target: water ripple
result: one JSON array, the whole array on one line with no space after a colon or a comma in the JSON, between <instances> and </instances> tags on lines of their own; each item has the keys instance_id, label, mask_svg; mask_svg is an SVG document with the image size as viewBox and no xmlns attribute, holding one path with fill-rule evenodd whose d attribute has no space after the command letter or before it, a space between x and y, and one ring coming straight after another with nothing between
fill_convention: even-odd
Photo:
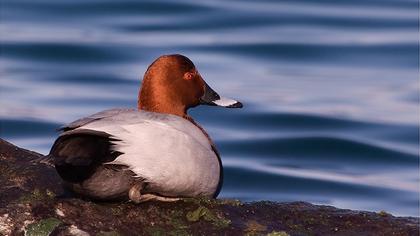
<instances>
[{"instance_id":1,"label":"water ripple","mask_svg":"<svg viewBox=\"0 0 420 236\"><path fill-rule=\"evenodd\" d=\"M90 63L106 63L125 62L134 59L134 55L126 52L125 53L115 45L110 45L107 47L102 46L71 44L56 44L50 43L46 44L42 43L2 43L2 56L10 58L14 58L22 60L30 60L43 61L53 63ZM110 48L116 51L111 52Z\"/></svg>"}]
</instances>

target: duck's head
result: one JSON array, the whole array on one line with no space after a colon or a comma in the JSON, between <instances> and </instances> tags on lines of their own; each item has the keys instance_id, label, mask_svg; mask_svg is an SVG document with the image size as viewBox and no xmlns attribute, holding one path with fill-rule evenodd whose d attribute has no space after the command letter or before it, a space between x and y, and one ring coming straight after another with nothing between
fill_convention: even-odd
<instances>
[{"instance_id":1,"label":"duck's head","mask_svg":"<svg viewBox=\"0 0 420 236\"><path fill-rule=\"evenodd\" d=\"M220 97L203 79L191 60L182 55L174 54L176 55L165 55L158 58L150 65L145 73L139 93L138 105L138 109L156 112L185 116L188 109L200 105L204 105L219 106L229 108L241 108L242 104L237 101Z\"/></svg>"}]
</instances>

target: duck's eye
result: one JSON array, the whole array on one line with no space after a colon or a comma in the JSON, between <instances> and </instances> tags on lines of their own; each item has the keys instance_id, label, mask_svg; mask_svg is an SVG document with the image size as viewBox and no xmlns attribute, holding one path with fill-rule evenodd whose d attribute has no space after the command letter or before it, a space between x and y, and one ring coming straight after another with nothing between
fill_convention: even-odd
<instances>
[{"instance_id":1,"label":"duck's eye","mask_svg":"<svg viewBox=\"0 0 420 236\"><path fill-rule=\"evenodd\" d=\"M194 73L190 72L186 72L183 77L185 80L190 80L194 79Z\"/></svg>"}]
</instances>

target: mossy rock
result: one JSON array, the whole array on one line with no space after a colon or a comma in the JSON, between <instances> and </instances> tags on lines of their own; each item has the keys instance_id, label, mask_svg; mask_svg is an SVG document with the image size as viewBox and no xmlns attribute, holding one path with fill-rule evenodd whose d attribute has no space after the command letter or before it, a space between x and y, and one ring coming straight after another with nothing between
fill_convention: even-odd
<instances>
[{"instance_id":1,"label":"mossy rock","mask_svg":"<svg viewBox=\"0 0 420 236\"><path fill-rule=\"evenodd\" d=\"M149 202L138 204L125 201L119 202L104 202L94 201L73 196L66 196L61 179L56 172L53 166L37 161L42 155L26 150L17 147L0 139L0 198L0 235L23 235L25 230L26 235L69 235L69 230L77 231L81 234L95 236L140 235L251 235L273 236L304 235L419 235L419 218L413 217L396 217L384 212L375 213L345 210L327 206L319 206L303 202L282 203L265 201L250 203L243 203L237 200L218 200L202 198L196 199L187 199L171 203L157 202Z\"/></svg>"},{"instance_id":2,"label":"mossy rock","mask_svg":"<svg viewBox=\"0 0 420 236\"><path fill-rule=\"evenodd\" d=\"M218 215L204 206L200 206L195 210L187 213L186 216L187 220L191 222L195 222L201 220L199 219L203 219L206 221L210 222L214 225L219 228L223 228L228 227L230 223L231 225L231 220L227 219L222 216Z\"/></svg>"},{"instance_id":3,"label":"mossy rock","mask_svg":"<svg viewBox=\"0 0 420 236\"><path fill-rule=\"evenodd\" d=\"M266 236L290 236L289 234L284 231L274 231L272 232L267 234Z\"/></svg>"},{"instance_id":4,"label":"mossy rock","mask_svg":"<svg viewBox=\"0 0 420 236\"><path fill-rule=\"evenodd\" d=\"M30 224L27 226L25 236L48 236L56 227L62 223L61 221L55 218L47 218L35 223Z\"/></svg>"}]
</instances>

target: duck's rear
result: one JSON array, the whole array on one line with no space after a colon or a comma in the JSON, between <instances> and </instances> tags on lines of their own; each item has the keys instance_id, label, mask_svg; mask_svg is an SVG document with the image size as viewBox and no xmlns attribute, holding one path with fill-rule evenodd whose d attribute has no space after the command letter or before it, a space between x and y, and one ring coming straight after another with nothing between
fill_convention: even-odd
<instances>
[{"instance_id":1,"label":"duck's rear","mask_svg":"<svg viewBox=\"0 0 420 236\"><path fill-rule=\"evenodd\" d=\"M53 157L55 167L59 175L65 182L68 188L79 194L95 199L105 200L120 199L128 198L127 192L133 183L133 179L134 173L128 170L125 166L119 165L103 165L115 160L122 153L112 150L112 141L115 141L109 134L87 129L78 129L63 133L55 142L50 152L49 156Z\"/></svg>"}]
</instances>

